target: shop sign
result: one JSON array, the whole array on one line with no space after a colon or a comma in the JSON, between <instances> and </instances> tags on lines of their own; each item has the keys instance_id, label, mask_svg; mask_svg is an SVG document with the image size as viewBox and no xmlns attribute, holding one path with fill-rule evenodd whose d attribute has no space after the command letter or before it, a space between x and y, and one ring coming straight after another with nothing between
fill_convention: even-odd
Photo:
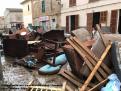
<instances>
[{"instance_id":1,"label":"shop sign","mask_svg":"<svg viewBox=\"0 0 121 91\"><path fill-rule=\"evenodd\" d=\"M39 21L48 21L49 19L49 17L47 16L42 16L44 17L39 17Z\"/></svg>"}]
</instances>

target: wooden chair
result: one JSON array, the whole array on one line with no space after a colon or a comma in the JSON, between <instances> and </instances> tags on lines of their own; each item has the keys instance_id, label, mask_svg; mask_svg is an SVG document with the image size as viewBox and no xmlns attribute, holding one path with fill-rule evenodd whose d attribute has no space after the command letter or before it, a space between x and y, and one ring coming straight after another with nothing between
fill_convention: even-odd
<instances>
[{"instance_id":1,"label":"wooden chair","mask_svg":"<svg viewBox=\"0 0 121 91\"><path fill-rule=\"evenodd\" d=\"M44 54L44 58L47 63L46 59L50 57L54 57L53 60L52 66L53 65L55 65L55 57L63 51L58 49L63 45L63 44L65 40L64 34L64 30L52 30L50 31L49 31L43 34L43 40L42 41L44 44L43 48L44 48L45 53Z\"/></svg>"}]
</instances>

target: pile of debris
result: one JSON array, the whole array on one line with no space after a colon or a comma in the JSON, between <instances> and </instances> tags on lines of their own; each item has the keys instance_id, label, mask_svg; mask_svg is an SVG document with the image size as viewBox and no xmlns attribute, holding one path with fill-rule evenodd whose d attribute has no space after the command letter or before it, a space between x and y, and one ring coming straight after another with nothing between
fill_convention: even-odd
<instances>
[{"instance_id":1,"label":"pile of debris","mask_svg":"<svg viewBox=\"0 0 121 91\"><path fill-rule=\"evenodd\" d=\"M72 71L73 72L66 71L68 70L63 70L61 73L61 75L65 77L79 88L79 91L93 91L100 90L102 86L104 86L108 81L109 77L111 80L114 80L110 86L102 90L102 91L106 91L106 89L113 89L113 90L117 89L119 89L116 91L119 91L120 87L120 82L118 78L119 77L120 79L120 68L118 65L120 64L117 64L117 69L114 68L116 68L114 64L118 63L119 59L121 58L116 58L118 53L114 53L114 47L115 41L121 40L119 37L121 37L121 35L117 37L113 37L118 35L109 34L105 34L101 33L101 30L99 26L97 24L97 35L94 36L89 38L90 35L86 29L75 30L73 33L73 34L74 35L67 39L67 41L69 44L70 45L65 45L63 48L66 55L68 61L71 67ZM117 79L118 83L116 88L114 89L113 88L113 86L115 86L116 80L114 79ZM113 75L114 71L117 75ZM115 55L115 58L113 58L113 55ZM117 61L117 62L113 62L112 64L112 61ZM117 44L118 46L116 47L121 47ZM111 38L106 38L106 37L110 37ZM117 48L118 50L121 48ZM109 75L113 74L112 76ZM112 79L111 79L110 77L112 77ZM114 66L111 65L113 64ZM118 68L118 73L117 71ZM96 38L94 37L96 36ZM116 60L118 59L118 61Z\"/></svg>"},{"instance_id":2,"label":"pile of debris","mask_svg":"<svg viewBox=\"0 0 121 91\"><path fill-rule=\"evenodd\" d=\"M54 30L43 35L44 39L40 41L37 43L28 44L27 40L18 40L14 39L14 40L9 39L3 41L4 45L4 51L6 55L18 56L25 56L20 62L26 66L28 67L37 69L39 74L50 75L58 73L64 77L65 77L75 85L79 88L79 91L84 91L88 90L89 91L93 91L100 90L102 86L106 86L105 85L108 81L108 79L113 77L117 81L121 82L118 80L118 76L121 81L120 74L120 68L119 66L115 66L115 64L119 65L120 57L120 47L121 43L119 41L121 41L121 35L117 34L105 34L101 33L101 29L97 24L97 30L90 34L87 30L83 28L76 30L72 32L71 36L65 39L64 35L64 31L58 31L58 32ZM70 64L71 71L63 69L62 65L66 64L66 63L68 59L69 66ZM66 88L62 91L73 91L69 85L65 84L64 83L64 88ZM13 44L14 43L18 49L16 50L11 48ZM47 64L45 65L38 66L35 64L42 64L42 60L43 61ZM36 89L41 89L41 87L31 87L29 88ZM9 49L8 47L8 43L10 44ZM27 56L24 55L26 55L30 54L31 52L31 55ZM117 75L117 76L113 74L114 73L118 74ZM26 50L21 50L22 48ZM107 91L103 89L102 91ZM112 77L111 73L112 74L114 75ZM28 50L29 48L29 52L28 54ZM22 45L23 47L19 46ZM115 42L115 41L117 41L119 42ZM115 57L112 56L115 55ZM12 41L13 43L10 42ZM113 64L114 66L111 65Z\"/></svg>"}]
</instances>

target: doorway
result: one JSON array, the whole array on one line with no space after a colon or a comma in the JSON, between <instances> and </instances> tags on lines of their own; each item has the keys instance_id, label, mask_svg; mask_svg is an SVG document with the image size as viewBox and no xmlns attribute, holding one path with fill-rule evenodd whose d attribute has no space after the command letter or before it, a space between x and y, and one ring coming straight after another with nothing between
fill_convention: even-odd
<instances>
[{"instance_id":1,"label":"doorway","mask_svg":"<svg viewBox=\"0 0 121 91\"><path fill-rule=\"evenodd\" d=\"M93 23L92 27L96 28L96 24L99 24L100 22L100 12L96 12L94 13L93 14Z\"/></svg>"},{"instance_id":2,"label":"doorway","mask_svg":"<svg viewBox=\"0 0 121 91\"><path fill-rule=\"evenodd\" d=\"M121 34L121 10L119 10L119 20L118 29L118 33Z\"/></svg>"},{"instance_id":3,"label":"doorway","mask_svg":"<svg viewBox=\"0 0 121 91\"><path fill-rule=\"evenodd\" d=\"M71 18L71 22L69 23L71 23L70 27L71 29L69 30L73 31L71 30L75 30L75 15L72 15Z\"/></svg>"}]
</instances>

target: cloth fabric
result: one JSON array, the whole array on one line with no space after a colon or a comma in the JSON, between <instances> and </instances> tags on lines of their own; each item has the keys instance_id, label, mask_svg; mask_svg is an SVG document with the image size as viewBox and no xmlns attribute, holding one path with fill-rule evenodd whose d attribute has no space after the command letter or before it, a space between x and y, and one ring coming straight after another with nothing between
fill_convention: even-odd
<instances>
[{"instance_id":1,"label":"cloth fabric","mask_svg":"<svg viewBox=\"0 0 121 91\"><path fill-rule=\"evenodd\" d=\"M37 60L31 57L27 57L29 58L26 58L26 62L28 67L34 67L36 65L37 61Z\"/></svg>"},{"instance_id":2,"label":"cloth fabric","mask_svg":"<svg viewBox=\"0 0 121 91\"><path fill-rule=\"evenodd\" d=\"M120 81L117 76L116 74L112 74L108 77L109 81L106 85L106 86L101 89L101 91L120 91L120 87L121 85Z\"/></svg>"}]
</instances>

